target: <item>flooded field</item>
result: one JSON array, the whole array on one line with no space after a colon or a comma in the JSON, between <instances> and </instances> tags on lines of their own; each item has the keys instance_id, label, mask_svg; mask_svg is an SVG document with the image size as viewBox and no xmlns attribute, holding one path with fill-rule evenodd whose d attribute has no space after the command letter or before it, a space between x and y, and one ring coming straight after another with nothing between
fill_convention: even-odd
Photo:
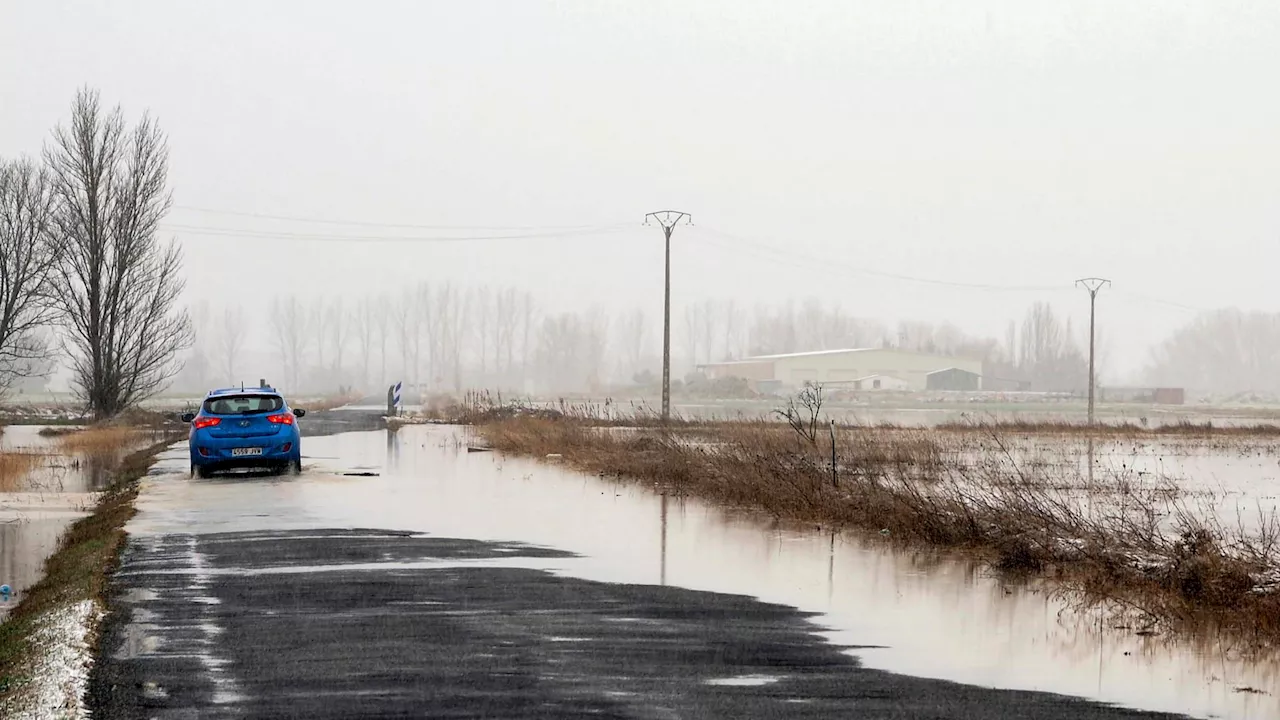
<instances>
[{"instance_id":1,"label":"flooded field","mask_svg":"<svg viewBox=\"0 0 1280 720\"><path fill-rule=\"evenodd\" d=\"M160 466L170 472L146 478L131 533L139 535L347 527L420 531L438 537L529 543L581 555L540 559L534 564L559 574L607 582L666 585L747 595L817 613L828 636L872 667L987 686L1052 691L1141 708L1181 712L1204 717L1266 718L1279 716L1280 657L1242 658L1235 649L1212 639L1173 641L1132 628L1112 627L1090 612L1077 612L1038 585L1011 586L959 558L898 551L878 540L778 525L763 517L727 511L694 501L678 501L634 485L619 484L549 464L469 451L466 429L408 426L397 433L363 432L307 440L308 470L300 477L188 479L181 450L168 453ZM1227 466L1243 485L1261 465L1231 463ZM1126 462L1116 447L1111 461Z\"/></svg>"},{"instance_id":2,"label":"flooded field","mask_svg":"<svg viewBox=\"0 0 1280 720\"><path fill-rule=\"evenodd\" d=\"M1196 436L1144 436L1093 440L1072 434L1042 436L1002 433L998 437L979 431L971 437L951 437L947 443L960 465L994 461L1037 475L1082 503L1122 504L1127 496L1163 494L1162 509L1173 518L1179 512L1214 519L1226 529L1257 533L1270 528L1280 511L1280 439L1267 436L1232 435Z\"/></svg>"},{"instance_id":3,"label":"flooded field","mask_svg":"<svg viewBox=\"0 0 1280 720\"><path fill-rule=\"evenodd\" d=\"M24 458L22 471L8 478L0 490L0 585L9 585L11 592L7 598L0 597L0 621L19 600L23 592L42 577L44 560L56 549L62 532L77 519L86 515L96 500L96 493L110 481L111 471L123 457L147 441L148 436L141 434L120 435L90 446L68 441L69 435L42 433L43 426L6 426L0 436L0 454ZM76 428L57 427L60 434Z\"/></svg>"}]
</instances>

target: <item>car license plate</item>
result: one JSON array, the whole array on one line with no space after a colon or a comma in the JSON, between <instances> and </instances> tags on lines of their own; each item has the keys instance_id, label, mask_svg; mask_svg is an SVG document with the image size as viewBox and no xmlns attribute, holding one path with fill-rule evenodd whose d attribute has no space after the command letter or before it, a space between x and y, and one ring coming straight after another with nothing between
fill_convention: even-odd
<instances>
[{"instance_id":1,"label":"car license plate","mask_svg":"<svg viewBox=\"0 0 1280 720\"><path fill-rule=\"evenodd\" d=\"M234 448L230 451L232 456L260 456L263 452L263 448Z\"/></svg>"}]
</instances>

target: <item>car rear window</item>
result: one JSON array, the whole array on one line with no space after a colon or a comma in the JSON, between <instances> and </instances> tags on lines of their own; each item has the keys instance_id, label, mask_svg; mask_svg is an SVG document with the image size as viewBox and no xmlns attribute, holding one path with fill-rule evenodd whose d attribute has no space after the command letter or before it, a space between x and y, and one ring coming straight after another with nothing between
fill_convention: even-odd
<instances>
[{"instance_id":1,"label":"car rear window","mask_svg":"<svg viewBox=\"0 0 1280 720\"><path fill-rule=\"evenodd\" d=\"M284 402L280 396L275 395L236 394L207 399L204 404L204 412L212 414L247 414L276 411L283 408Z\"/></svg>"}]
</instances>

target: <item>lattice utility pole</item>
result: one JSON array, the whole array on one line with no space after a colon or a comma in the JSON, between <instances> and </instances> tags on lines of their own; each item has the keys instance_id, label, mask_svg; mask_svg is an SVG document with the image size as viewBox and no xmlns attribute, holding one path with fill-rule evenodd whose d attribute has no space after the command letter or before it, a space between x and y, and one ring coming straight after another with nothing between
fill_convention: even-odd
<instances>
[{"instance_id":1,"label":"lattice utility pole","mask_svg":"<svg viewBox=\"0 0 1280 720\"><path fill-rule=\"evenodd\" d=\"M662 227L665 237L665 268L664 313L663 366L662 381L662 422L667 422L670 417L670 311L671 237L675 227L682 221L691 225L691 216L685 212L668 210L649 213L645 215L645 224L649 225L651 218Z\"/></svg>"},{"instance_id":2,"label":"lattice utility pole","mask_svg":"<svg viewBox=\"0 0 1280 720\"><path fill-rule=\"evenodd\" d=\"M1075 285L1086 288L1090 297L1090 333L1089 350L1088 423L1091 427L1094 423L1095 403L1095 310L1097 293L1103 288L1111 284L1109 280L1101 278L1092 277L1077 280Z\"/></svg>"}]
</instances>

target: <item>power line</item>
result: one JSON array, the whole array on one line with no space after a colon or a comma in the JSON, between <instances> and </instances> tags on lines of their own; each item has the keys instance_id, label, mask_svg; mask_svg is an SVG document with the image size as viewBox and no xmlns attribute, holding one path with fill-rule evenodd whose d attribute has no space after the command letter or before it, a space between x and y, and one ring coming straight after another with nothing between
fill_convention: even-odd
<instances>
[{"instance_id":1,"label":"power line","mask_svg":"<svg viewBox=\"0 0 1280 720\"><path fill-rule=\"evenodd\" d=\"M755 247L759 250L775 255L782 261L800 259L808 260L812 263L825 266L835 266L857 274L889 279L897 281L930 284L934 286L967 288L966 290L1019 291L1022 292L1044 292L1062 290L1061 286L1015 286L1011 284L972 283L954 281L944 281L934 278L924 278L913 275L886 272L862 266L847 264L832 258L820 258L792 250L786 250L715 229L700 225L704 232L708 232L736 242ZM724 246L739 252L741 247Z\"/></svg>"},{"instance_id":2,"label":"power line","mask_svg":"<svg viewBox=\"0 0 1280 720\"><path fill-rule=\"evenodd\" d=\"M1165 300L1123 290L1114 290L1115 294L1143 302L1170 307L1196 313L1207 312L1206 308L1194 306L1173 301Z\"/></svg>"},{"instance_id":3,"label":"power line","mask_svg":"<svg viewBox=\"0 0 1280 720\"><path fill-rule=\"evenodd\" d=\"M408 224L390 223L359 220L343 220L225 210L183 205L173 205L172 210L239 217L318 224L343 225L392 229L444 230L485 230L489 231L510 230L572 230L596 227L592 225L539 226L532 225L486 226Z\"/></svg>"},{"instance_id":4,"label":"power line","mask_svg":"<svg viewBox=\"0 0 1280 720\"><path fill-rule=\"evenodd\" d=\"M495 235L421 236L323 234L258 230L163 223L158 227L162 230L196 235L323 242L351 242L358 243L391 242L427 243L440 242L460 242L517 239L540 239L561 238L610 233L633 227L633 225L587 226L577 230L554 231Z\"/></svg>"},{"instance_id":5,"label":"power line","mask_svg":"<svg viewBox=\"0 0 1280 720\"><path fill-rule=\"evenodd\" d=\"M850 265L830 257L820 257L790 250L786 250L713 229L701 226L702 230L773 255L765 258L774 261L795 264L796 259L807 260L811 265L797 265L797 267L809 267L816 265L840 268L853 273L907 282L957 288L1002 291L1043 292L1063 290L1063 286L1049 285L1002 285L941 280L888 272L859 266ZM724 244L700 238L701 241L742 253L742 246Z\"/></svg>"}]
</instances>

